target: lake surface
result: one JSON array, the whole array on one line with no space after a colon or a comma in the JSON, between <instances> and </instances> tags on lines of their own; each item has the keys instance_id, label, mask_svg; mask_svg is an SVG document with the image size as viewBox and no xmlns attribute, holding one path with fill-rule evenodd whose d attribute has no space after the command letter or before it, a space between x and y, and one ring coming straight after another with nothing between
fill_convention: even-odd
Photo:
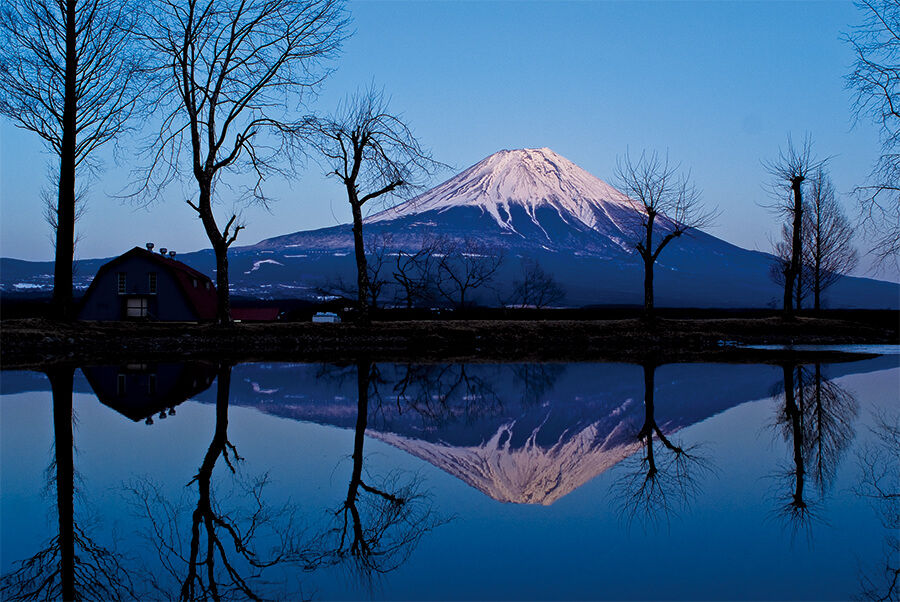
<instances>
[{"instance_id":1,"label":"lake surface","mask_svg":"<svg viewBox=\"0 0 900 602\"><path fill-rule=\"evenodd\" d=\"M873 494L875 484L897 491L900 355L831 365L618 364L277 364L137 364L28 372L4 371L0 379L0 560L4 599L30 592L39 600L73 591L95 598L186 599L205 598L517 600L843 600L886 592L885 569L897 567L896 526L882 520L897 504Z\"/></svg>"}]
</instances>

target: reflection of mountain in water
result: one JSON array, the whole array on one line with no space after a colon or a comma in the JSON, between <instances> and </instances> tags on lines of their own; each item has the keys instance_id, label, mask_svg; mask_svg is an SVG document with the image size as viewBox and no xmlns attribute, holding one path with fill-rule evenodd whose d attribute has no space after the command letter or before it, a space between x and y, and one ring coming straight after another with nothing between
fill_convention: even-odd
<instances>
[{"instance_id":1,"label":"reflection of mountain in water","mask_svg":"<svg viewBox=\"0 0 900 602\"><path fill-rule=\"evenodd\" d=\"M513 422L503 425L491 439L478 446L460 447L412 439L391 433L372 431L370 435L437 466L494 499L501 502L550 504L584 484L636 451L640 446L637 441L610 446L610 442L618 433L610 433L605 439L594 424L572 435L565 433L555 445L546 448L537 445L535 439L539 431L535 431L523 447L513 448L510 443L517 424Z\"/></svg>"},{"instance_id":2,"label":"reflection of mountain in water","mask_svg":"<svg viewBox=\"0 0 900 602\"><path fill-rule=\"evenodd\" d=\"M431 463L501 502L551 504L638 450L637 434L644 421L642 367L624 364L476 365L379 365L370 395L368 434ZM272 415L353 429L356 408L355 371L353 367L259 364L239 366L233 402L256 407ZM745 402L769 397L782 377L782 370L771 365L662 365L656 372L656 421L667 435ZM830 367L832 375L889 368L896 364L897 358L880 359Z\"/></svg>"},{"instance_id":3,"label":"reflection of mountain in water","mask_svg":"<svg viewBox=\"0 0 900 602\"><path fill-rule=\"evenodd\" d=\"M642 367L628 364L466 365L385 365L378 365L370 388L368 434L429 462L502 502L550 504L598 475L638 449L637 434L644 422ZM350 429L355 428L357 413L356 366L269 364L241 364L233 369L231 404L252 407L275 416ZM661 365L655 372L655 418L664 433L668 435L742 403L771 396L782 376L781 368L761 365ZM872 360L827 366L829 377L897 367L898 356L886 356ZM212 390L194 395L198 401L215 402ZM19 389L5 372L3 389Z\"/></svg>"}]
</instances>

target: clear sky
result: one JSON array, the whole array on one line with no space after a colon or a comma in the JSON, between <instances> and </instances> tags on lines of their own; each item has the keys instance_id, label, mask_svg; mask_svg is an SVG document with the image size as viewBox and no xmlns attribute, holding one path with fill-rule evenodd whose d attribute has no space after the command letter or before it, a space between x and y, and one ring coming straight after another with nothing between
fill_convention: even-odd
<instances>
[{"instance_id":1,"label":"clear sky","mask_svg":"<svg viewBox=\"0 0 900 602\"><path fill-rule=\"evenodd\" d=\"M500 149L548 147L611 184L617 156L646 149L663 151L689 169L706 202L722 210L714 235L749 249L769 250L780 225L760 204L768 202L762 160L775 158L790 133L796 141L811 133L818 156L832 156L829 165L838 192L847 193L865 180L880 151L877 128L870 123L853 124L852 93L843 86L853 58L851 49L839 37L862 17L850 1L732 2L625 2L353 0L348 3L354 31L310 111L329 112L343 96L374 81L392 98L391 106L411 123L420 141L453 169L435 178L434 185ZM79 258L112 256L149 241L183 253L209 247L201 225L177 186L171 187L165 201L140 209L111 197L129 183L134 155L127 140L120 164L111 158L92 189L87 213L79 223L81 238L76 253ZM40 197L49 158L37 137L0 118L0 256L37 260L52 259L52 247ZM350 222L350 210L341 187L313 163L292 182L272 180L266 190L278 199L268 212L258 206L243 209L247 227L236 244L252 244L270 236ZM221 217L233 207L227 188L219 188ZM848 193L842 198L851 216L855 205Z\"/></svg>"}]
</instances>

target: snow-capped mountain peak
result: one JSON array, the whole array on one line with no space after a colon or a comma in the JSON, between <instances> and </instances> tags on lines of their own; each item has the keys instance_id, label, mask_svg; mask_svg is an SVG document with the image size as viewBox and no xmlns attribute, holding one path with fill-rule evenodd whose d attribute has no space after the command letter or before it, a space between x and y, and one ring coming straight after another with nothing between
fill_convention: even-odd
<instances>
[{"instance_id":1,"label":"snow-capped mountain peak","mask_svg":"<svg viewBox=\"0 0 900 602\"><path fill-rule=\"evenodd\" d=\"M504 150L491 155L442 184L407 202L371 216L366 220L370 223L381 222L433 211L441 212L458 207L477 207L491 216L502 229L516 231L513 218L515 208L523 209L535 224L540 225L537 213L540 208L553 209L563 221L572 225L582 224L590 229L609 231L610 224L621 232L625 222L632 213L627 197L611 186L548 148L534 149Z\"/></svg>"}]
</instances>

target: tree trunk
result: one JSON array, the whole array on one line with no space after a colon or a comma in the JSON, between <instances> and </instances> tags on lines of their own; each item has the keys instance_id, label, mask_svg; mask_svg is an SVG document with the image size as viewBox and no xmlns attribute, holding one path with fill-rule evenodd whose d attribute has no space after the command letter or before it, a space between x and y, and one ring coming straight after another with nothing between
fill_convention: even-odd
<instances>
[{"instance_id":1,"label":"tree trunk","mask_svg":"<svg viewBox=\"0 0 900 602\"><path fill-rule=\"evenodd\" d=\"M73 388L74 368L56 368L46 372L51 384L53 400L54 437L56 468L56 480L60 559L59 573L62 599L67 602L77 599L75 584L75 540L74 517L74 450L73 423Z\"/></svg>"},{"instance_id":2,"label":"tree trunk","mask_svg":"<svg viewBox=\"0 0 900 602\"><path fill-rule=\"evenodd\" d=\"M654 271L654 263L651 257L644 257L644 269L645 273L644 280L644 313L646 318L652 319L655 313L654 302L654 291L653 287Z\"/></svg>"},{"instance_id":3,"label":"tree trunk","mask_svg":"<svg viewBox=\"0 0 900 602\"><path fill-rule=\"evenodd\" d=\"M367 262L365 254L361 208L356 197L355 187L348 184L348 190L353 218L353 232L357 267L359 318L359 322L363 324L370 324L368 297L369 286Z\"/></svg>"},{"instance_id":4,"label":"tree trunk","mask_svg":"<svg viewBox=\"0 0 900 602\"><path fill-rule=\"evenodd\" d=\"M211 181L207 178L198 178L200 193L199 201L196 207L209 240L213 248L216 260L216 295L217 299L216 322L220 325L229 325L233 324L231 316L228 268L228 242L218 228L211 206Z\"/></svg>"},{"instance_id":5,"label":"tree trunk","mask_svg":"<svg viewBox=\"0 0 900 602\"><path fill-rule=\"evenodd\" d=\"M801 420L801 410L797 404L794 376L794 366L786 365L783 367L785 394L785 411L790 421L793 443L793 454L795 469L795 490L792 496L793 500L792 504L798 508L806 508L803 494L805 470L803 458L803 436Z\"/></svg>"},{"instance_id":6,"label":"tree trunk","mask_svg":"<svg viewBox=\"0 0 900 602\"><path fill-rule=\"evenodd\" d=\"M654 390L655 388L655 364L643 364L643 369L645 393L644 392L645 415L645 421L641 432L646 438L648 470L648 478L656 474L657 472L653 447L653 436L655 421Z\"/></svg>"},{"instance_id":7,"label":"tree trunk","mask_svg":"<svg viewBox=\"0 0 900 602\"><path fill-rule=\"evenodd\" d=\"M55 247L54 286L51 304L54 317L63 321L69 321L74 318L73 285L75 201L76 176L75 172L77 139L77 74L78 68L76 14L76 0L67 0L66 5L66 55L63 117L60 156L60 167L57 209L57 222Z\"/></svg>"},{"instance_id":8,"label":"tree trunk","mask_svg":"<svg viewBox=\"0 0 900 602\"><path fill-rule=\"evenodd\" d=\"M794 316L793 299L794 287L799 275L802 243L801 238L802 210L802 183L805 179L799 176L791 179L791 188L794 198L793 220L792 227L792 249L790 265L785 276L784 313L786 317Z\"/></svg>"},{"instance_id":9,"label":"tree trunk","mask_svg":"<svg viewBox=\"0 0 900 602\"><path fill-rule=\"evenodd\" d=\"M217 273L216 274L216 285L217 309L216 322L220 325L229 325L233 324L231 316L228 265L228 247L223 241L213 245L216 258Z\"/></svg>"}]
</instances>

